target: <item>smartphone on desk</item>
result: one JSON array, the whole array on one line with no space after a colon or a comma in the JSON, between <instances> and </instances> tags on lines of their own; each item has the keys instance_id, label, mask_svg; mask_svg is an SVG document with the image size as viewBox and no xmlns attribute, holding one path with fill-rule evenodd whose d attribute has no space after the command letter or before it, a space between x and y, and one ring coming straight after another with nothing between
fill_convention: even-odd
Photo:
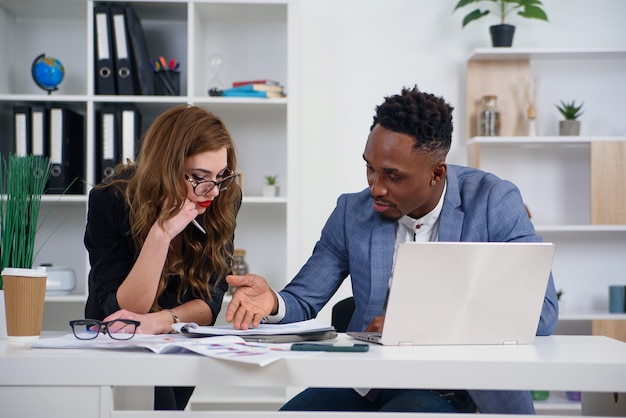
<instances>
[{"instance_id":1,"label":"smartphone on desk","mask_svg":"<svg viewBox=\"0 0 626 418\"><path fill-rule=\"evenodd\" d=\"M369 344L339 345L324 344L304 343L295 343L291 345L291 351L315 351L338 352L367 352L369 349Z\"/></svg>"}]
</instances>

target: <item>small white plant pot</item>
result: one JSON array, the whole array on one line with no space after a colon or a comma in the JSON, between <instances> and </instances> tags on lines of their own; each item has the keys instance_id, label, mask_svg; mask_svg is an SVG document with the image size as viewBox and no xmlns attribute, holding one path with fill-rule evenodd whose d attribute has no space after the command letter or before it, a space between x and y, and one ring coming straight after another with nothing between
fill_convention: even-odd
<instances>
[{"instance_id":1,"label":"small white plant pot","mask_svg":"<svg viewBox=\"0 0 626 418\"><path fill-rule=\"evenodd\" d=\"M279 186L275 185L264 185L263 187L262 194L263 192L263 197L277 197L279 194Z\"/></svg>"}]
</instances>

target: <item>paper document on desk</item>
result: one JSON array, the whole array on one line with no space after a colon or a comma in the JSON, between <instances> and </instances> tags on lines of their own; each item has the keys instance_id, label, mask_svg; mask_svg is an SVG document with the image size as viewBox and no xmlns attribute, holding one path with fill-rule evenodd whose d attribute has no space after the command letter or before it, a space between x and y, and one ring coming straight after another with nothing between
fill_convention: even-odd
<instances>
[{"instance_id":1,"label":"paper document on desk","mask_svg":"<svg viewBox=\"0 0 626 418\"><path fill-rule=\"evenodd\" d=\"M265 366L283 358L300 356L307 353L290 351L290 345L274 345L270 346L261 344L248 342L237 336L227 336L196 338L191 339L178 335L144 335L138 334L129 340L115 340L103 334L98 335L96 339L86 340L78 340L72 333L64 336L55 338L43 338L30 344L34 348L79 349L146 349L158 354L172 354L190 352L213 358Z\"/></svg>"},{"instance_id":2,"label":"paper document on desk","mask_svg":"<svg viewBox=\"0 0 626 418\"><path fill-rule=\"evenodd\" d=\"M284 324L262 324L257 327L246 330L235 329L232 325L224 326L200 326L194 323L176 323L172 325L172 328L181 334L194 337L207 336L238 336L250 342L279 343L306 341L323 340L335 338L337 334L334 327L322 325L314 319L310 320Z\"/></svg>"}]
</instances>

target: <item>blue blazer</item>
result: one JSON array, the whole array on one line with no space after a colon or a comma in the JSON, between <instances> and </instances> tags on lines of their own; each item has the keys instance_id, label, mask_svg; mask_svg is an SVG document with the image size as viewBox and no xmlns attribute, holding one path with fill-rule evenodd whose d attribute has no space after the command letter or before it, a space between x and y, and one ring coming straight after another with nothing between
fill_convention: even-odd
<instances>
[{"instance_id":1,"label":"blue blazer","mask_svg":"<svg viewBox=\"0 0 626 418\"><path fill-rule=\"evenodd\" d=\"M286 310L284 322L294 322L314 318L322 307L328 302L346 277L350 276L355 304L355 311L348 327L350 331L364 330L374 317L383 314L383 308L392 267L396 234L396 221L385 220L373 210L369 188L358 193L344 194L338 198L337 205L327 221L310 258L290 283L279 293L285 302ZM439 222L438 241L501 242L538 242L542 239L536 235L533 225L529 219L518 188L513 184L494 175L474 168L448 165L446 194ZM498 413L534 413L530 392L469 391L481 412ZM556 292L552 276L550 276L546 292L541 316L536 335L551 335L559 318Z\"/></svg>"}]
</instances>

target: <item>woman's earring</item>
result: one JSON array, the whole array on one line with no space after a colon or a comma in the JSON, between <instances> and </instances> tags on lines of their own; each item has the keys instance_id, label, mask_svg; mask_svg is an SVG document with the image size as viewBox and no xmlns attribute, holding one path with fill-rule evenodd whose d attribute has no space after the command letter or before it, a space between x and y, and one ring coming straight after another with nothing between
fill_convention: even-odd
<instances>
[{"instance_id":1,"label":"woman's earring","mask_svg":"<svg viewBox=\"0 0 626 418\"><path fill-rule=\"evenodd\" d=\"M430 184L433 186L436 185L436 181L434 180L435 179L431 180Z\"/></svg>"}]
</instances>

